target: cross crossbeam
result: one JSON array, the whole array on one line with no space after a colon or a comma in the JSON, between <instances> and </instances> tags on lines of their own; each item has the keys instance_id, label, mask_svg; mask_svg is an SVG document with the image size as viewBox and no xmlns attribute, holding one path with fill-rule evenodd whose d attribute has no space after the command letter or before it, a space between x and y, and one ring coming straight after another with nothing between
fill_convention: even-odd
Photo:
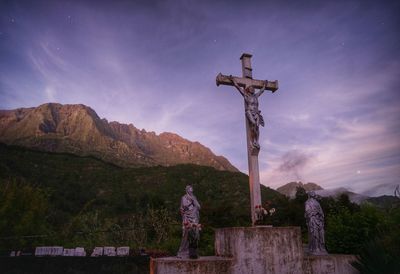
<instances>
[{"instance_id":1,"label":"cross crossbeam","mask_svg":"<svg viewBox=\"0 0 400 274\"><path fill-rule=\"evenodd\" d=\"M273 94L277 89L278 91L278 81L259 80L255 79L246 78L240 77L231 77L236 81L239 86L245 88L250 86L256 89L262 89L265 83L265 90L270 90ZM217 75L216 82L217 86L222 85L234 86L234 85L229 76L220 73Z\"/></svg>"}]
</instances>

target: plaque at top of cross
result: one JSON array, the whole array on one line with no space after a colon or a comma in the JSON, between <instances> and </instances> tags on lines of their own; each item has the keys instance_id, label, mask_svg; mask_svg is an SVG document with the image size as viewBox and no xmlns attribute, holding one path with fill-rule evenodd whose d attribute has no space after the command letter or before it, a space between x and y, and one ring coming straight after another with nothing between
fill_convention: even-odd
<instances>
[{"instance_id":1,"label":"plaque at top of cross","mask_svg":"<svg viewBox=\"0 0 400 274\"><path fill-rule=\"evenodd\" d=\"M245 53L239 58L242 62L242 77L238 77L229 75L218 74L216 80L217 86L224 85L234 86L240 93L244 99L248 154L249 180L250 191L251 211L252 223L254 226L259 218L257 212L257 208L261 208L261 197L259 173L258 155L260 150L259 139L259 125L264 126L264 120L258 107L258 99L266 89L267 90L274 92L278 89L278 81L258 80L252 78L251 59L252 55Z\"/></svg>"}]
</instances>

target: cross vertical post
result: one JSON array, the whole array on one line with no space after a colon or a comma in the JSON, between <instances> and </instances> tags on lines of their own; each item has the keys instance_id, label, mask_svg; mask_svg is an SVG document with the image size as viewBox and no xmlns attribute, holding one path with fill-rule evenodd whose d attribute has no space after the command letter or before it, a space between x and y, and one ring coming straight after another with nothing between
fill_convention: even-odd
<instances>
[{"instance_id":1,"label":"cross vertical post","mask_svg":"<svg viewBox=\"0 0 400 274\"><path fill-rule=\"evenodd\" d=\"M242 65L242 77L237 77L218 74L216 79L217 87L221 84L233 86L240 92L244 99L247 143L248 157L249 180L251 213L252 223L255 226L260 217L257 213L257 208L261 209L261 195L258 158L260 147L258 140L259 138L259 125L264 126L264 120L258 108L258 98L266 89L275 92L278 88L278 81L257 80L253 78L252 74L251 59L252 55L244 52L240 58ZM255 89L259 89L258 93Z\"/></svg>"},{"instance_id":2,"label":"cross vertical post","mask_svg":"<svg viewBox=\"0 0 400 274\"><path fill-rule=\"evenodd\" d=\"M259 173L258 150L256 154L252 153L251 144L251 133L249 121L245 116L246 131L248 158L249 185L250 193L250 200L251 212L252 224L254 225L257 220L256 211L256 206L261 205L261 194ZM242 77L244 78L253 79L252 76L251 59L252 55L244 53L240 58L242 62ZM245 106L246 109L246 102L244 102Z\"/></svg>"}]
</instances>

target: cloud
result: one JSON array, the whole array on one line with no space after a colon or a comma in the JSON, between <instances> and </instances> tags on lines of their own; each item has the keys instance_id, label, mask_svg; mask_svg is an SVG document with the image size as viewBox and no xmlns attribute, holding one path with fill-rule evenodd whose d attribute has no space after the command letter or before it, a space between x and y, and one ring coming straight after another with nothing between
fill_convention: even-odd
<instances>
[{"instance_id":1,"label":"cloud","mask_svg":"<svg viewBox=\"0 0 400 274\"><path fill-rule=\"evenodd\" d=\"M47 100L50 102L55 102L56 100L56 96L55 98L56 93L55 89L53 87L47 86L45 89L46 97L47 95Z\"/></svg>"},{"instance_id":2,"label":"cloud","mask_svg":"<svg viewBox=\"0 0 400 274\"><path fill-rule=\"evenodd\" d=\"M309 166L313 164L315 156L311 153L305 151L301 149L293 149L283 153L284 154L280 154L281 148L278 148L276 154L267 158L268 168L261 171L261 182L266 185L276 187L292 181L303 181L308 179L304 176L304 172L308 170Z\"/></svg>"},{"instance_id":3,"label":"cloud","mask_svg":"<svg viewBox=\"0 0 400 274\"><path fill-rule=\"evenodd\" d=\"M326 133L323 138L317 135L308 135L309 142L295 143L285 148L285 144L276 143L270 140L267 145L267 149L272 152L266 160L270 166L263 170L261 178L267 185L276 187L293 180L313 181L326 188L346 187L356 191L363 192L377 185L392 185L397 182L400 177L400 154L399 128L398 123L399 109L394 107L380 108L371 115L367 113L360 113L356 119L328 117L325 125L314 124L314 131L318 131L318 127L325 127ZM293 153L294 146L299 152ZM311 159L306 155L312 155Z\"/></svg>"},{"instance_id":4,"label":"cloud","mask_svg":"<svg viewBox=\"0 0 400 274\"><path fill-rule=\"evenodd\" d=\"M293 150L288 152L283 155L281 160L282 162L276 171L279 172L292 174L297 180L301 180L301 178L300 174L301 170L305 168L312 158L312 156L298 150Z\"/></svg>"}]
</instances>

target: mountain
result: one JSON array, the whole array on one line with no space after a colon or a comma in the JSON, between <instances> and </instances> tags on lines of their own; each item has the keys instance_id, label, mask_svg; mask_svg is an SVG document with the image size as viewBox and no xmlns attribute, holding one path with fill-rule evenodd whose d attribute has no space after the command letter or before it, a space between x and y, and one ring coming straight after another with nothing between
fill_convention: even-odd
<instances>
[{"instance_id":1,"label":"mountain","mask_svg":"<svg viewBox=\"0 0 400 274\"><path fill-rule=\"evenodd\" d=\"M0 110L0 142L10 145L16 145L48 152L70 153L82 156L92 156L123 167L168 166L180 164L193 164L213 167L219 170L238 171L227 159L221 156L217 156L208 148L197 142L192 142L183 138L176 134L167 132L157 135L153 132L148 132L136 128L131 124L123 124L116 122L109 122L105 119L100 119L94 110L87 106L81 104L65 105L54 103L48 103L32 108L21 108L13 110Z\"/></svg>"},{"instance_id":2,"label":"mountain","mask_svg":"<svg viewBox=\"0 0 400 274\"><path fill-rule=\"evenodd\" d=\"M366 199L370 197L363 195L350 191L348 189L341 187L340 188L328 189L323 189L316 191L316 194L323 197L332 197L336 198L343 194L345 194L349 197L350 201L354 203L359 204L366 200Z\"/></svg>"},{"instance_id":3,"label":"mountain","mask_svg":"<svg viewBox=\"0 0 400 274\"><path fill-rule=\"evenodd\" d=\"M308 183L304 184L301 182L292 182L277 188L277 191L286 196L291 198L295 198L297 187L303 187L307 191L315 191L316 194L322 197L329 197L337 198L342 194L346 194L352 202L359 204L370 197L363 195L350 191L344 187L332 189L324 189L317 184L313 183Z\"/></svg>"},{"instance_id":4,"label":"mountain","mask_svg":"<svg viewBox=\"0 0 400 274\"><path fill-rule=\"evenodd\" d=\"M299 187L303 187L306 191L313 191L320 190L324 189L320 186L314 183L309 182L309 183L304 184L301 182L291 182L289 183L284 185L276 189L276 190L282 194L283 194L288 197L293 198L295 197L297 188Z\"/></svg>"},{"instance_id":5,"label":"mountain","mask_svg":"<svg viewBox=\"0 0 400 274\"><path fill-rule=\"evenodd\" d=\"M376 197L386 195L392 196L390 195L395 195L396 189L400 188L400 184L396 183L392 182L394 183L389 183L374 185L371 187L365 190L360 194L371 197ZM396 194L399 195L400 195L400 193Z\"/></svg>"}]
</instances>

